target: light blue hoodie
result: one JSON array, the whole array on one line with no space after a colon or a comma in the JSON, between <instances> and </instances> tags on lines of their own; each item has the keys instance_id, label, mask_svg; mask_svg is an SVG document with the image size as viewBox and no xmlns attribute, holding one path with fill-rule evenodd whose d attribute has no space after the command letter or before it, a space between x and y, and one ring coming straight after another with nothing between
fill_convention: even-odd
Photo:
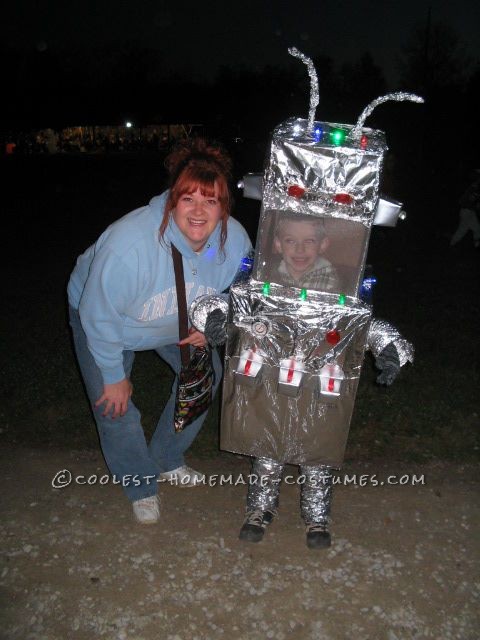
<instances>
[{"instance_id":1,"label":"light blue hoodie","mask_svg":"<svg viewBox=\"0 0 480 640\"><path fill-rule=\"evenodd\" d=\"M68 296L70 305L79 310L82 325L86 334L89 348L102 373L104 384L119 382L125 377L122 350L147 350L178 343L179 338L176 294L173 262L169 246L172 241L183 256L183 260L187 306L199 295L224 291L230 286L244 257L249 253L251 246L247 233L238 221L229 217L224 253L219 250L221 223L216 227L202 251L196 254L171 217L162 242L158 237L168 191L150 201L149 205L133 211L110 225L97 241L79 257L68 284Z\"/></svg>"}]
</instances>

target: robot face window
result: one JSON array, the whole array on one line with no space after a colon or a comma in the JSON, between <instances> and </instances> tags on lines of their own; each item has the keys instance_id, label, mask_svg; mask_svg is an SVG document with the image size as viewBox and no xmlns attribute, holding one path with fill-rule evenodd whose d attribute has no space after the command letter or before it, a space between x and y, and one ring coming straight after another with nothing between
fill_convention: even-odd
<instances>
[{"instance_id":1,"label":"robot face window","mask_svg":"<svg viewBox=\"0 0 480 640\"><path fill-rule=\"evenodd\" d=\"M256 279L275 283L285 286L302 288L322 292L356 295L363 270L368 237L368 231L362 224L343 219L321 216L300 214L288 211L264 211L264 214L256 266Z\"/></svg>"}]
</instances>

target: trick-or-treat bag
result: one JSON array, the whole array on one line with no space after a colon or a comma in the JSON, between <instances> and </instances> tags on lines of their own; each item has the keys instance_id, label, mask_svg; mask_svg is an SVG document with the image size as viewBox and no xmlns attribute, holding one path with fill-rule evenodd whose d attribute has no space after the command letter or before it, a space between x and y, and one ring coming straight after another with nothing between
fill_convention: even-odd
<instances>
[{"instance_id":1,"label":"trick-or-treat bag","mask_svg":"<svg viewBox=\"0 0 480 640\"><path fill-rule=\"evenodd\" d=\"M214 380L214 372L212 363L211 352L209 348L196 348L188 365L182 367L179 376L179 380L176 397L174 420L175 431L180 432L206 411L210 405L212 400L212 391Z\"/></svg>"}]
</instances>

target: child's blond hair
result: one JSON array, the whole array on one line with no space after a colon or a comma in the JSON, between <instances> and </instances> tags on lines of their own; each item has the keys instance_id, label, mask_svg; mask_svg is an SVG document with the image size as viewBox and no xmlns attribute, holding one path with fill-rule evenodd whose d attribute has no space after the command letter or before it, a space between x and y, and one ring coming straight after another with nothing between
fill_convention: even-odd
<instances>
[{"instance_id":1,"label":"child's blond hair","mask_svg":"<svg viewBox=\"0 0 480 640\"><path fill-rule=\"evenodd\" d=\"M288 214L277 214L277 218L274 229L274 237L279 239L286 223L293 222L307 222L313 225L318 239L321 240L326 236L325 224L323 219L315 216L308 216L291 214L287 213Z\"/></svg>"}]
</instances>

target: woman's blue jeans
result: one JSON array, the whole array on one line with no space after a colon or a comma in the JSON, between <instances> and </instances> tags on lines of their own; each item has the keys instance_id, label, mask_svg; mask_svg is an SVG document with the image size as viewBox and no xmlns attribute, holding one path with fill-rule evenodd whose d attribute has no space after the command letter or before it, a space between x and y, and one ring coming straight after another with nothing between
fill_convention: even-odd
<instances>
[{"instance_id":1,"label":"woman's blue jeans","mask_svg":"<svg viewBox=\"0 0 480 640\"><path fill-rule=\"evenodd\" d=\"M104 406L94 407L95 402L100 398L103 392L103 380L100 371L88 348L85 333L81 325L78 311L70 307L70 319L76 355L96 422L103 454L110 472L123 488L128 498L132 501L157 494L157 484L156 479L159 473L173 470L184 464L184 453L189 448L199 431L206 417L206 412L189 425L184 431L176 433L174 429L174 411L179 372L181 367L180 349L175 345L169 345L156 350L158 354L172 369L176 375L169 398L158 422L156 429L148 446L141 423L141 415L130 398L126 414L113 419L109 416L103 416ZM222 367L217 351L213 349L213 364L215 372L215 383L213 392L216 392L222 376ZM125 374L130 377L135 355L133 351L123 351Z\"/></svg>"}]
</instances>

